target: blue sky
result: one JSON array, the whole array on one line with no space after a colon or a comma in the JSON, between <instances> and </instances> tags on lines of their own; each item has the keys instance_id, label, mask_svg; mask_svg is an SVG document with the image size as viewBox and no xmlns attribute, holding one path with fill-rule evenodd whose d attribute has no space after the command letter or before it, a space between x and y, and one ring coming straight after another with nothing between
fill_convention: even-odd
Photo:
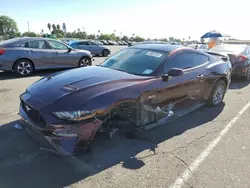
<instances>
[{"instance_id":1,"label":"blue sky","mask_svg":"<svg viewBox=\"0 0 250 188\"><path fill-rule=\"evenodd\" d=\"M0 0L0 15L6 15L11 17L16 20L19 29L22 33L28 30L27 22L30 21L30 30L38 33L43 29L47 32L47 23L61 24L65 21L68 31L72 31L78 28L83 29L89 33L96 33L99 29L103 33L112 33L115 29L117 35L124 34L130 36L134 33L147 38L162 37L169 37L186 38L190 37L197 40L203 34L208 31L216 29L223 33L230 34L233 38L250 39L249 12L250 3L246 0L229 1L223 0L212 0L208 1L204 0Z\"/></svg>"}]
</instances>

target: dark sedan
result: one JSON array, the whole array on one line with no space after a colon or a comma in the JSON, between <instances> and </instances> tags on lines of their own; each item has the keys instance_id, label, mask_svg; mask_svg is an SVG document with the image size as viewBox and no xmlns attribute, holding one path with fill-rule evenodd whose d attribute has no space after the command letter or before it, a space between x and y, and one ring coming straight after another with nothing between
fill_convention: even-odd
<instances>
[{"instance_id":1,"label":"dark sedan","mask_svg":"<svg viewBox=\"0 0 250 188\"><path fill-rule=\"evenodd\" d=\"M137 45L133 47L123 49L106 60L100 66L93 66L70 70L50 75L38 81L29 87L20 97L21 101L20 112L21 119L20 122L33 135L37 138L41 138L43 143L47 145L51 145L60 152L64 154L70 154L79 149L87 148L97 132L106 133L111 136L118 130L137 131L143 131L157 126L182 116L206 104L213 106L219 105L223 100L225 94L230 83L231 69L231 64L228 62L205 53L192 49L169 45L149 44L151 45ZM118 123L116 123L121 121L130 122L122 126Z\"/></svg>"},{"instance_id":2,"label":"dark sedan","mask_svg":"<svg viewBox=\"0 0 250 188\"><path fill-rule=\"evenodd\" d=\"M78 50L74 49L63 43L56 40L51 39L47 38L27 37L17 38L4 41L0 43L0 70L9 71L13 71L22 76L26 76L31 75L33 71L41 69L66 68L80 67L92 65L92 56L90 52L82 50Z\"/></svg>"},{"instance_id":3,"label":"dark sedan","mask_svg":"<svg viewBox=\"0 0 250 188\"><path fill-rule=\"evenodd\" d=\"M209 50L211 52L224 53L228 54L231 63L233 68L233 76L242 77L247 81L250 81L250 47L246 45L238 45L226 44L222 44L224 45L219 45Z\"/></svg>"}]
</instances>

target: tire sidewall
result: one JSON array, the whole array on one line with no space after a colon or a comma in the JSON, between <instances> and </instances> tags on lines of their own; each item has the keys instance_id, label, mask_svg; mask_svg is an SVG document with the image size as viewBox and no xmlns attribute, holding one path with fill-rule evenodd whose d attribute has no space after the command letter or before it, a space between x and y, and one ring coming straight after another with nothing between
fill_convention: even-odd
<instances>
[{"instance_id":1,"label":"tire sidewall","mask_svg":"<svg viewBox=\"0 0 250 188\"><path fill-rule=\"evenodd\" d=\"M221 104L224 98L226 91L226 85L224 81L220 80L218 80L215 84L213 88L211 93L210 94L209 98L207 102L209 106L217 106ZM224 90L223 95L221 101L217 104L214 103L213 99L214 93L217 89L220 85L221 87L221 84L224 88Z\"/></svg>"},{"instance_id":2,"label":"tire sidewall","mask_svg":"<svg viewBox=\"0 0 250 188\"><path fill-rule=\"evenodd\" d=\"M245 79L247 81L250 81L250 68L247 72L247 76L246 74Z\"/></svg>"},{"instance_id":3,"label":"tire sidewall","mask_svg":"<svg viewBox=\"0 0 250 188\"><path fill-rule=\"evenodd\" d=\"M108 50L104 49L102 53L103 56L106 57L108 56Z\"/></svg>"},{"instance_id":4,"label":"tire sidewall","mask_svg":"<svg viewBox=\"0 0 250 188\"><path fill-rule=\"evenodd\" d=\"M14 72L20 76L24 77L27 76L31 75L34 69L33 64L28 60L18 60L15 64L14 68ZM21 62L25 62L29 64L30 64L31 68L31 71L27 74L24 75L19 72L17 68L18 66Z\"/></svg>"},{"instance_id":5,"label":"tire sidewall","mask_svg":"<svg viewBox=\"0 0 250 188\"><path fill-rule=\"evenodd\" d=\"M78 68L79 66L80 68L83 67L88 67L86 66L81 66L81 61L84 59L88 59L88 60L90 64L90 65L87 66L91 66L91 59L88 57L82 57L79 62L78 64Z\"/></svg>"}]
</instances>

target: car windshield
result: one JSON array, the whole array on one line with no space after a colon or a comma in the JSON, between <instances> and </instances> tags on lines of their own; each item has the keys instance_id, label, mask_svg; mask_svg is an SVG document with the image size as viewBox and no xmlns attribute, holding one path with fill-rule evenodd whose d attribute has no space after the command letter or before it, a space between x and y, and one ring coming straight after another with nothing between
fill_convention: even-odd
<instances>
[{"instance_id":1,"label":"car windshield","mask_svg":"<svg viewBox=\"0 0 250 188\"><path fill-rule=\"evenodd\" d=\"M145 49L127 48L123 50L110 57L110 58L104 61L100 66L122 71L132 74L139 75L146 75L144 76L150 75L163 63L165 58L167 54L168 53L151 50Z\"/></svg>"}]
</instances>

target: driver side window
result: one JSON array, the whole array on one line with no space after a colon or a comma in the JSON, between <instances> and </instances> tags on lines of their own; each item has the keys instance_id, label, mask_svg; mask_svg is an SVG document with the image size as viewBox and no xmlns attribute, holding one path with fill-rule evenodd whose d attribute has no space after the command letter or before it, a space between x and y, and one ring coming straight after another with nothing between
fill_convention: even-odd
<instances>
[{"instance_id":1,"label":"driver side window","mask_svg":"<svg viewBox=\"0 0 250 188\"><path fill-rule=\"evenodd\" d=\"M168 73L169 70L173 68L179 68L184 70L187 69L202 65L203 64L209 61L209 59L207 56L200 54L192 52L182 52L177 54L168 61L166 63L164 67L164 73Z\"/></svg>"},{"instance_id":2,"label":"driver side window","mask_svg":"<svg viewBox=\"0 0 250 188\"><path fill-rule=\"evenodd\" d=\"M68 47L65 45L57 41L48 40L49 43L53 49L60 50L68 50Z\"/></svg>"}]
</instances>

